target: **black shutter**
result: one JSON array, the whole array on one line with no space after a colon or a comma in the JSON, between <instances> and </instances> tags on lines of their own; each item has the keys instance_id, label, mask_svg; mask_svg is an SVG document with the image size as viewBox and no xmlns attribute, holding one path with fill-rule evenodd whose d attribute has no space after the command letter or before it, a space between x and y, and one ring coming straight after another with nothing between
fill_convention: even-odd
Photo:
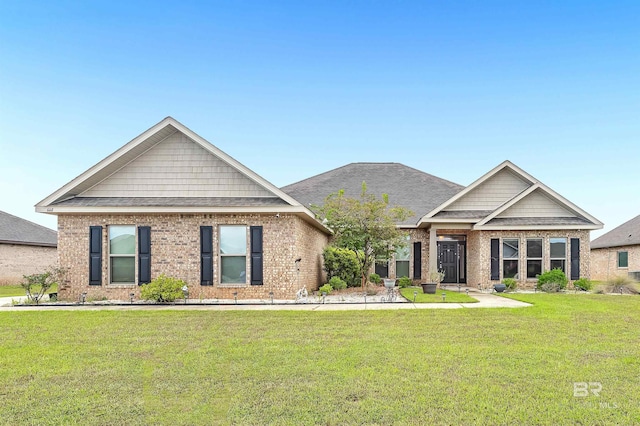
<instances>
[{"instance_id":1,"label":"black shutter","mask_svg":"<svg viewBox=\"0 0 640 426\"><path fill-rule=\"evenodd\" d=\"M146 226L140 226L138 229L138 240L139 270L138 279L139 285L151 282L151 250L150 231L150 227Z\"/></svg>"},{"instance_id":2,"label":"black shutter","mask_svg":"<svg viewBox=\"0 0 640 426\"><path fill-rule=\"evenodd\" d=\"M421 242L414 242L413 245L413 279L421 279Z\"/></svg>"},{"instance_id":3,"label":"black shutter","mask_svg":"<svg viewBox=\"0 0 640 426\"><path fill-rule=\"evenodd\" d=\"M499 253L500 239L491 239L491 280L500 280L500 270Z\"/></svg>"},{"instance_id":4,"label":"black shutter","mask_svg":"<svg viewBox=\"0 0 640 426\"><path fill-rule=\"evenodd\" d=\"M201 285L206 286L213 285L213 243L212 236L213 230L212 226L201 226L200 231L201 253Z\"/></svg>"},{"instance_id":5,"label":"black shutter","mask_svg":"<svg viewBox=\"0 0 640 426\"><path fill-rule=\"evenodd\" d=\"M251 285L263 285L263 226L250 226L251 270Z\"/></svg>"},{"instance_id":6,"label":"black shutter","mask_svg":"<svg viewBox=\"0 0 640 426\"><path fill-rule=\"evenodd\" d=\"M90 226L90 239L89 243L90 247L89 282L90 285L102 285L102 226Z\"/></svg>"},{"instance_id":7,"label":"black shutter","mask_svg":"<svg viewBox=\"0 0 640 426\"><path fill-rule=\"evenodd\" d=\"M571 259L570 257L571 265L571 280L576 280L580 278L580 238L571 238Z\"/></svg>"}]
</instances>

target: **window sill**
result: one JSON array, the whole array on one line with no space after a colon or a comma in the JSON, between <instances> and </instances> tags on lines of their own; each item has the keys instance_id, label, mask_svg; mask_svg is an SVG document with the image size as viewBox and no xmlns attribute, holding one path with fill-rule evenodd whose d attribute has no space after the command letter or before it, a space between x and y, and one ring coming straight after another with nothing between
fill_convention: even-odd
<instances>
[{"instance_id":1,"label":"window sill","mask_svg":"<svg viewBox=\"0 0 640 426\"><path fill-rule=\"evenodd\" d=\"M241 288L248 287L248 284L246 283L219 283L217 286L221 288Z\"/></svg>"},{"instance_id":2,"label":"window sill","mask_svg":"<svg viewBox=\"0 0 640 426\"><path fill-rule=\"evenodd\" d=\"M137 284L133 283L111 283L106 285L106 288L137 288L138 286Z\"/></svg>"}]
</instances>

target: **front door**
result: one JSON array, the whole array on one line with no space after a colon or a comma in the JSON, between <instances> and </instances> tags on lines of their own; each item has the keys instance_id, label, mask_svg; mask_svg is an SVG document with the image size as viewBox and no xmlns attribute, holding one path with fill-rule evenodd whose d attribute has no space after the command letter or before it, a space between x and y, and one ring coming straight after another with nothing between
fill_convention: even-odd
<instances>
[{"instance_id":1,"label":"front door","mask_svg":"<svg viewBox=\"0 0 640 426\"><path fill-rule=\"evenodd\" d=\"M438 269L445 273L442 283L458 283L458 241L443 241L438 243L438 254L439 264Z\"/></svg>"}]
</instances>

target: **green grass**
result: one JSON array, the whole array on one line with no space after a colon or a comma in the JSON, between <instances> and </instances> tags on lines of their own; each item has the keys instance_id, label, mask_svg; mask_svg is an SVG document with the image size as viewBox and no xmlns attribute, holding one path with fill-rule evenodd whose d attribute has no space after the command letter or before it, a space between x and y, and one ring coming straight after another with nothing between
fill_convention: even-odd
<instances>
[{"instance_id":1,"label":"green grass","mask_svg":"<svg viewBox=\"0 0 640 426\"><path fill-rule=\"evenodd\" d=\"M414 298L414 291L417 292L415 303L443 303L442 293L446 293L444 303L471 303L479 301L463 293L459 293L455 291L442 290L440 289L436 290L436 294L424 294L422 288L423 287L408 287L400 289L400 293L408 300L413 302Z\"/></svg>"},{"instance_id":2,"label":"green grass","mask_svg":"<svg viewBox=\"0 0 640 426\"><path fill-rule=\"evenodd\" d=\"M117 311L38 311L0 312L0 424L248 424L252 425L347 424L483 424L502 425L525 424L640 424L640 330L640 296L516 294L509 297L533 303L534 307L518 309L457 309L311 312L287 311L181 311L159 310ZM574 382L601 382L601 396L574 397Z\"/></svg>"},{"instance_id":3,"label":"green grass","mask_svg":"<svg viewBox=\"0 0 640 426\"><path fill-rule=\"evenodd\" d=\"M19 285L2 285L0 288L0 297L5 297L24 296L26 295L25 290ZM48 289L46 293L57 292L57 284L55 284L49 289ZM38 285L37 289L41 288Z\"/></svg>"}]
</instances>

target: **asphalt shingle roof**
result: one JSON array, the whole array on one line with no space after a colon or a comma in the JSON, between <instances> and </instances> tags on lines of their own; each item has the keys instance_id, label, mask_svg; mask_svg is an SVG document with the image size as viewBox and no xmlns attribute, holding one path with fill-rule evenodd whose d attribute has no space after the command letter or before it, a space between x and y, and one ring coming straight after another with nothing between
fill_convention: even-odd
<instances>
[{"instance_id":1,"label":"asphalt shingle roof","mask_svg":"<svg viewBox=\"0 0 640 426\"><path fill-rule=\"evenodd\" d=\"M286 193L307 207L311 205L322 205L327 196L342 189L348 197L360 197L362 182L366 182L367 192L379 197L383 194L388 194L390 204L406 207L414 211L414 216L400 224L407 225L415 225L422 216L440 205L465 187L434 176L399 163L352 163L280 188Z\"/></svg>"},{"instance_id":2,"label":"asphalt shingle roof","mask_svg":"<svg viewBox=\"0 0 640 426\"><path fill-rule=\"evenodd\" d=\"M53 247L57 246L57 232L45 227L2 211L0 211L0 242L18 244L49 246Z\"/></svg>"},{"instance_id":3,"label":"asphalt shingle roof","mask_svg":"<svg viewBox=\"0 0 640 426\"><path fill-rule=\"evenodd\" d=\"M591 248L603 248L636 245L640 245L640 215L639 215L597 238L591 242Z\"/></svg>"}]
</instances>

